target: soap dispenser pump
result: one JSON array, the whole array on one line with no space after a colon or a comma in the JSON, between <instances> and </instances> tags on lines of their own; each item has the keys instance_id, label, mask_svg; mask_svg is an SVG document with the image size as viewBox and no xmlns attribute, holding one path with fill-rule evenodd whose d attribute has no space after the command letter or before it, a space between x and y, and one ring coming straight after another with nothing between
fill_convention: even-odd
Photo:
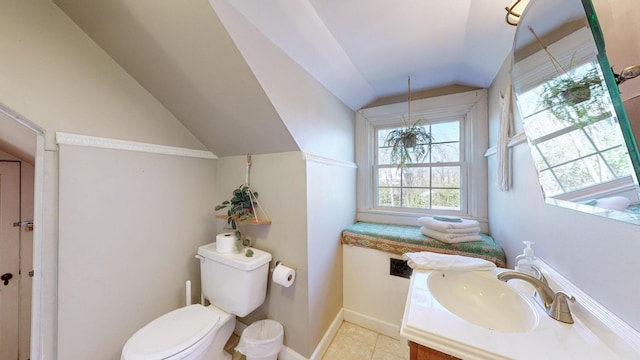
<instances>
[{"instance_id":1,"label":"soap dispenser pump","mask_svg":"<svg viewBox=\"0 0 640 360\"><path fill-rule=\"evenodd\" d=\"M534 242L528 241L522 241L525 246L524 250L522 254L517 256L515 260L515 270L532 276L537 279L541 279L542 275L537 263L537 258L535 257L533 248Z\"/></svg>"}]
</instances>

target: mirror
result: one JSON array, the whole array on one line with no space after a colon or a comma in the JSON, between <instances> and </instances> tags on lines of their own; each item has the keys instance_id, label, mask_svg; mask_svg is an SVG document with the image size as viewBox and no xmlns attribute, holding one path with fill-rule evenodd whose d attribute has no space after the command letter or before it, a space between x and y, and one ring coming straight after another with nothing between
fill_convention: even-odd
<instances>
[{"instance_id":1,"label":"mirror","mask_svg":"<svg viewBox=\"0 0 640 360\"><path fill-rule=\"evenodd\" d=\"M591 0L532 0L520 19L514 42L514 57L511 74L518 110L538 173L539 181L547 203L607 217L640 225L640 190L638 183L640 164L638 149L616 82L616 78L605 52L604 41Z\"/></svg>"}]
</instances>

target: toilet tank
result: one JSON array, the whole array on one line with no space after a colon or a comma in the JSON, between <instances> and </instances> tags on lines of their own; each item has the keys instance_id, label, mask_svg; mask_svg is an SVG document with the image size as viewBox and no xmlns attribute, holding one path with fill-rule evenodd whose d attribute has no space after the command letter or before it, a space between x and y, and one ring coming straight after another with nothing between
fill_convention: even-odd
<instances>
[{"instance_id":1,"label":"toilet tank","mask_svg":"<svg viewBox=\"0 0 640 360\"><path fill-rule=\"evenodd\" d=\"M213 305L227 312L240 317L244 317L261 305L265 300L271 254L251 247L254 256L248 257L244 254L248 248L239 253L217 253L216 244L212 243L198 248L198 255L200 255L201 279L201 284L204 295Z\"/></svg>"}]
</instances>

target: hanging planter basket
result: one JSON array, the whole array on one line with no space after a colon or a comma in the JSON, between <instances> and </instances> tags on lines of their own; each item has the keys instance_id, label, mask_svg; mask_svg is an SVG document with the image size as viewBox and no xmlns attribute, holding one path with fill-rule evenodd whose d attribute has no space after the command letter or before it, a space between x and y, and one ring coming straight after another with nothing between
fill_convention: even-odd
<instances>
[{"instance_id":1,"label":"hanging planter basket","mask_svg":"<svg viewBox=\"0 0 640 360\"><path fill-rule=\"evenodd\" d=\"M401 141L403 146L406 148L411 149L415 148L417 144L417 135L414 133L406 133L404 137L403 137Z\"/></svg>"},{"instance_id":2,"label":"hanging planter basket","mask_svg":"<svg viewBox=\"0 0 640 360\"><path fill-rule=\"evenodd\" d=\"M250 224L254 225L261 224L270 224L271 222L268 216L261 206L258 200L258 193L251 190L248 184L243 184L233 191L233 197L229 200L224 201L215 207L215 212L227 208L227 215L218 215L215 217L222 219L226 219L233 229L237 229L237 224Z\"/></svg>"},{"instance_id":3,"label":"hanging planter basket","mask_svg":"<svg viewBox=\"0 0 640 360\"><path fill-rule=\"evenodd\" d=\"M427 132L421 124L420 120L411 123L411 96L410 79L408 79L408 119L403 118L404 127L394 129L388 133L384 145L391 148L390 153L390 159L392 163L397 163L398 170L402 169L409 163L413 162L412 153L416 162L421 162L430 152L433 139L431 133Z\"/></svg>"},{"instance_id":4,"label":"hanging planter basket","mask_svg":"<svg viewBox=\"0 0 640 360\"><path fill-rule=\"evenodd\" d=\"M567 89L561 92L560 95L563 101L568 104L578 105L586 101L590 100L591 96L591 88L590 84L577 84L575 87Z\"/></svg>"}]
</instances>

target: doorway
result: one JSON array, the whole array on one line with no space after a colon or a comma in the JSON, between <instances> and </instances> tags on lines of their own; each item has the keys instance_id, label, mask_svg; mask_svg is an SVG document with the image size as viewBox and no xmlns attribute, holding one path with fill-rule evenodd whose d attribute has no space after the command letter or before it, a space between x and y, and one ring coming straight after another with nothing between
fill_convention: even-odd
<instances>
[{"instance_id":1,"label":"doorway","mask_svg":"<svg viewBox=\"0 0 640 360\"><path fill-rule=\"evenodd\" d=\"M0 160L0 271L1 275L0 282L0 359L20 359L20 328L22 324L20 320L20 309L31 299L22 299L20 292L22 280L20 274L20 231L12 225L20 220L20 161Z\"/></svg>"},{"instance_id":2,"label":"doorway","mask_svg":"<svg viewBox=\"0 0 640 360\"><path fill-rule=\"evenodd\" d=\"M41 257L42 231L37 228L41 222L42 206L44 143L43 130L0 104L0 184L2 215L0 221L0 315L0 358L5 359L32 360L41 359L40 349L41 339L40 318L41 314L40 279Z\"/></svg>"}]
</instances>

